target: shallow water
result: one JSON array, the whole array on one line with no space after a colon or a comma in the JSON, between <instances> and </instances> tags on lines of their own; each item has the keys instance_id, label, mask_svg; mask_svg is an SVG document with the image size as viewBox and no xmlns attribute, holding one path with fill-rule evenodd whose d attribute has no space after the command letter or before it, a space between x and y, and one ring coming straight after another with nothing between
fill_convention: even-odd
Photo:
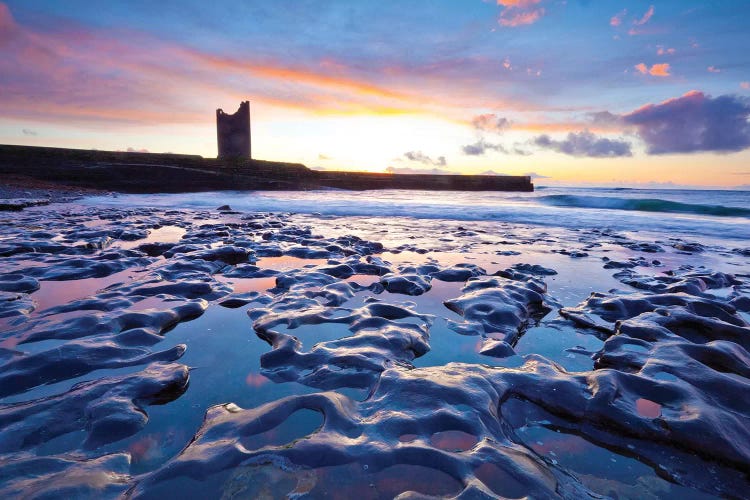
<instances>
[{"instance_id":1,"label":"shallow water","mask_svg":"<svg viewBox=\"0 0 750 500\"><path fill-rule=\"evenodd\" d=\"M327 193L329 215L245 212L242 199L260 210L303 209L321 193L240 193L229 201L236 213L209 211L215 195L121 196L71 205L36 208L5 218L0 230L0 385L0 492L4 496L119 497L153 498L178 495L216 497L390 498L409 491L438 496L579 497L594 494L623 498L675 498L740 497L750 484L742 470L750 455L750 416L749 349L750 252L738 240L746 229L738 217L661 213L662 224L676 224L674 232L655 235L651 219L637 219L627 207L623 216L582 207L540 208L550 190L532 195L456 194L459 205L478 195L476 209L462 215L445 197L384 193L383 204L374 206L371 194ZM746 201L742 194L701 193L693 205L723 196L736 207ZM539 217L549 209L558 216L541 224L515 223L523 214ZM684 203L684 193L656 193L665 200ZM397 206L421 218L390 216ZM709 237L698 237L695 229L715 225ZM655 193L633 193L628 198L653 198ZM487 215L498 199L503 206ZM693 227L679 225L690 216Z\"/></svg>"}]
</instances>

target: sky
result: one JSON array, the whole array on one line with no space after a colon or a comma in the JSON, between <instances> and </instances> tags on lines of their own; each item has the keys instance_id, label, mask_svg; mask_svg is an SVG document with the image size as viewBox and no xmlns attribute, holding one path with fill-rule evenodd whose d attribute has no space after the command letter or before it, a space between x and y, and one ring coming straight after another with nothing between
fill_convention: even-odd
<instances>
[{"instance_id":1,"label":"sky","mask_svg":"<svg viewBox=\"0 0 750 500\"><path fill-rule=\"evenodd\" d=\"M490 173L534 176L537 184L660 186L688 185L725 187L750 186L750 0L625 1L621 0L211 0L139 0L95 2L88 0L0 0L0 143L95 149L185 153L216 157L215 109L233 113L244 99L251 102L253 156L260 159L299 162L319 169L405 172Z\"/></svg>"}]
</instances>

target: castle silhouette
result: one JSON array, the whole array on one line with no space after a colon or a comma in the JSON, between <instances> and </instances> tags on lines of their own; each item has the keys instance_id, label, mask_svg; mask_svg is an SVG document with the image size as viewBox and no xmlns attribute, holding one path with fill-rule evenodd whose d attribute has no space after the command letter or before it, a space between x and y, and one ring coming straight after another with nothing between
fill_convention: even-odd
<instances>
[{"instance_id":1,"label":"castle silhouette","mask_svg":"<svg viewBox=\"0 0 750 500\"><path fill-rule=\"evenodd\" d=\"M218 153L218 159L251 159L251 141L249 101L242 101L239 108L234 114L227 114L221 108L216 110Z\"/></svg>"}]
</instances>

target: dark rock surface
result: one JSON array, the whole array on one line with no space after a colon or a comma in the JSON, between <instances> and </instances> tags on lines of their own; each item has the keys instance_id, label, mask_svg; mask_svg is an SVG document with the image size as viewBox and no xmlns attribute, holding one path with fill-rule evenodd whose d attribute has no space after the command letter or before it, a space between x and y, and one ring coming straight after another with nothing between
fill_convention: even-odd
<instances>
[{"instance_id":1,"label":"dark rock surface","mask_svg":"<svg viewBox=\"0 0 750 500\"><path fill-rule=\"evenodd\" d=\"M324 497L334 491L346 498L589 498L612 497L665 498L742 497L749 486L750 438L750 281L741 252L696 243L658 242L600 231L567 232L490 223L470 228L435 220L416 232L411 224L383 228L381 220L314 219L283 214L242 214L204 210L119 209L66 205L67 209L32 208L6 215L0 230L0 498L311 497ZM640 254L660 247L659 264Z\"/></svg>"}]
</instances>

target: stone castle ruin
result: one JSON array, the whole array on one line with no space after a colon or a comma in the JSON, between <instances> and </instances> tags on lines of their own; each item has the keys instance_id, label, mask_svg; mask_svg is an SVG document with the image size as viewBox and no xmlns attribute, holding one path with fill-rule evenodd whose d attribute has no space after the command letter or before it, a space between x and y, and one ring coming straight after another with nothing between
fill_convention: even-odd
<instances>
[{"instance_id":1,"label":"stone castle ruin","mask_svg":"<svg viewBox=\"0 0 750 500\"><path fill-rule=\"evenodd\" d=\"M247 159L251 158L251 142L249 101L242 101L239 108L234 114L227 114L221 109L216 109L218 150L218 159Z\"/></svg>"}]
</instances>

